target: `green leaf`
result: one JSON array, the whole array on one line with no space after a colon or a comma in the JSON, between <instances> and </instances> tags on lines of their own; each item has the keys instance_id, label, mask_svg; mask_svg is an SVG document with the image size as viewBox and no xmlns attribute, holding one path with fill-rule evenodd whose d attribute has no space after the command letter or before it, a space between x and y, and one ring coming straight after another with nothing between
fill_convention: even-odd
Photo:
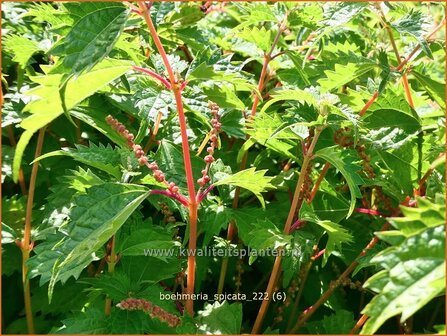
<instances>
[{"instance_id":1,"label":"green leaf","mask_svg":"<svg viewBox=\"0 0 447 336\"><path fill-rule=\"evenodd\" d=\"M18 273L22 271L21 262L22 264L22 255L21 251L15 244L11 244L3 243L4 232L2 226L2 254L1 258L2 266L2 276L10 276L17 272ZM15 295L12 292L11 295Z\"/></svg>"},{"instance_id":2,"label":"green leaf","mask_svg":"<svg viewBox=\"0 0 447 336\"><path fill-rule=\"evenodd\" d=\"M267 170L256 171L255 168L250 168L224 178L218 181L213 183L214 186L225 185L225 184L237 186L248 190L255 194L255 195L261 203L264 208L265 206L264 197L260 194L265 191L270 189L274 189L274 186L270 183L273 178L271 177L264 176Z\"/></svg>"},{"instance_id":3,"label":"green leaf","mask_svg":"<svg viewBox=\"0 0 447 336\"><path fill-rule=\"evenodd\" d=\"M425 32L423 26L427 23L427 19L421 11L411 9L413 10L406 14L397 21L390 25L397 31L402 34L408 34L414 37L418 42L429 58L433 59L433 55L430 49L427 41L424 36Z\"/></svg>"},{"instance_id":4,"label":"green leaf","mask_svg":"<svg viewBox=\"0 0 447 336\"><path fill-rule=\"evenodd\" d=\"M255 141L268 148L286 157L297 160L296 149L300 141L305 137L307 129L304 125L299 123L290 125L286 122L276 113L270 114L265 112L261 112L254 118L246 121L246 128L245 132L251 136L240 149L238 156L238 160L240 160L245 151L249 149L253 145ZM300 132L304 128L304 133ZM294 132L296 129L298 132Z\"/></svg>"},{"instance_id":5,"label":"green leaf","mask_svg":"<svg viewBox=\"0 0 447 336\"><path fill-rule=\"evenodd\" d=\"M208 65L206 62L204 62L191 71L186 79L191 83L197 81L208 81L210 80L218 82L226 82L234 85L236 91L251 91L255 93L260 96L259 90L257 88L254 84L249 83L246 79L241 77L237 74L214 70L213 66Z\"/></svg>"},{"instance_id":6,"label":"green leaf","mask_svg":"<svg viewBox=\"0 0 447 336\"><path fill-rule=\"evenodd\" d=\"M6 224L16 232L21 234L17 236L22 236L21 232L23 229L23 224L25 223L26 201L26 196L19 197L18 195L15 195L10 198L4 197L2 199L2 225ZM3 235L2 240L3 242Z\"/></svg>"},{"instance_id":7,"label":"green leaf","mask_svg":"<svg viewBox=\"0 0 447 336\"><path fill-rule=\"evenodd\" d=\"M98 308L90 308L78 313L70 318L63 320L64 328L58 333L65 334L104 334L109 332L109 325L110 321L105 317L104 311Z\"/></svg>"},{"instance_id":8,"label":"green leaf","mask_svg":"<svg viewBox=\"0 0 447 336\"><path fill-rule=\"evenodd\" d=\"M291 10L287 18L288 23L287 27L291 28L292 27L306 27L312 29L312 31L317 30L319 24L323 19L323 11L322 7L318 4L314 3L306 3L306 5L298 9L300 10Z\"/></svg>"},{"instance_id":9,"label":"green leaf","mask_svg":"<svg viewBox=\"0 0 447 336\"><path fill-rule=\"evenodd\" d=\"M199 331L208 334L239 334L240 332L242 321L242 304L238 303L229 304L229 303L225 301L222 303L216 302L213 304L205 304L204 310L198 312L198 316L197 318L199 326Z\"/></svg>"},{"instance_id":10,"label":"green leaf","mask_svg":"<svg viewBox=\"0 0 447 336\"><path fill-rule=\"evenodd\" d=\"M436 335L443 335L447 334L446 327L446 325L435 325L433 328L437 331Z\"/></svg>"},{"instance_id":11,"label":"green leaf","mask_svg":"<svg viewBox=\"0 0 447 336\"><path fill-rule=\"evenodd\" d=\"M170 110L175 111L176 110L174 97L172 92L163 89L163 88L151 86L146 86L142 91L135 95L136 100L134 103L138 111L138 116L143 119L150 121L155 121L159 112L162 112L164 117L168 116Z\"/></svg>"},{"instance_id":12,"label":"green leaf","mask_svg":"<svg viewBox=\"0 0 447 336\"><path fill-rule=\"evenodd\" d=\"M200 223L204 223L203 226L200 224L199 229L201 225L204 232L203 247L208 246L211 241L213 237L218 235L221 229L225 228L228 224L231 218L231 212L227 210L225 206L216 204L212 204L204 208L202 206L199 210Z\"/></svg>"},{"instance_id":13,"label":"green leaf","mask_svg":"<svg viewBox=\"0 0 447 336\"><path fill-rule=\"evenodd\" d=\"M50 123L64 112L59 93L59 86L63 75L59 74L33 77L32 80L41 85L28 91L29 95L40 97L26 105L24 111L32 113L32 115L22 121L20 125L25 131L18 142L14 159L13 168L13 179L17 183L19 170L21 163L23 153L31 138L36 131ZM72 109L83 100L96 92L115 79L119 77L130 69L130 65L127 61L111 60L104 60L90 71L68 81L65 92L66 102L67 109Z\"/></svg>"},{"instance_id":14,"label":"green leaf","mask_svg":"<svg viewBox=\"0 0 447 336\"><path fill-rule=\"evenodd\" d=\"M71 148L67 148L60 150L47 153L34 160L34 162L50 157L63 155L71 157L75 160L106 172L118 179L120 179L121 173L120 166L121 158L120 153L109 145L105 146L101 144L98 146L90 142L89 147L81 145L75 144L75 149Z\"/></svg>"},{"instance_id":15,"label":"green leaf","mask_svg":"<svg viewBox=\"0 0 447 336\"><path fill-rule=\"evenodd\" d=\"M168 15L164 19L163 26L167 26L171 28L180 29L178 28L183 28L194 25L198 21L203 18L205 14L201 11L199 6L194 3L186 3L181 6L177 6L176 10L170 11Z\"/></svg>"},{"instance_id":16,"label":"green leaf","mask_svg":"<svg viewBox=\"0 0 447 336\"><path fill-rule=\"evenodd\" d=\"M107 123L106 119L107 115L111 114L114 115L119 113L110 103L102 96L95 94L79 105L74 108L70 113L71 115L97 130L104 135L114 143L118 145L122 148L128 149L127 140ZM129 131L135 134L130 125L125 122L125 120L121 120L127 126Z\"/></svg>"},{"instance_id":17,"label":"green leaf","mask_svg":"<svg viewBox=\"0 0 447 336\"><path fill-rule=\"evenodd\" d=\"M256 3L252 3L249 12L249 16L245 18L244 18L243 22L244 21L251 24L252 23L257 24L260 22L277 22L278 20L277 18L272 11L272 8L269 6L265 6L264 4Z\"/></svg>"},{"instance_id":18,"label":"green leaf","mask_svg":"<svg viewBox=\"0 0 447 336\"><path fill-rule=\"evenodd\" d=\"M347 23L362 12L368 5L367 3L359 2L340 2L336 3L325 3L324 7L324 14L323 12L324 19L323 24L326 29L333 29L338 26L343 25Z\"/></svg>"},{"instance_id":19,"label":"green leaf","mask_svg":"<svg viewBox=\"0 0 447 336\"><path fill-rule=\"evenodd\" d=\"M405 236L408 237L422 232L428 228L436 227L442 225L445 221L445 205L433 203L426 199L422 198L417 198L418 207L413 208L402 206L400 207L404 217L393 217L389 222Z\"/></svg>"},{"instance_id":20,"label":"green leaf","mask_svg":"<svg viewBox=\"0 0 447 336\"><path fill-rule=\"evenodd\" d=\"M303 90L296 89L294 90L282 90L277 92L273 94L271 99L266 102L260 112L263 113L273 104L280 101L297 101L300 105L307 104L313 106L317 106L317 102L315 96L311 92Z\"/></svg>"},{"instance_id":21,"label":"green leaf","mask_svg":"<svg viewBox=\"0 0 447 336\"><path fill-rule=\"evenodd\" d=\"M365 308L362 312L370 317L362 328L362 334L374 334L389 318L401 314L400 322L403 322L419 310L431 300L445 292L445 206L435 204L427 200L419 202L423 199L418 198L419 212L405 212L405 218L414 225L409 225L401 218L389 218L389 222L399 229L398 233L403 233L405 238L389 242L393 245L374 257L370 262L382 266L383 270L369 278L364 286L378 293ZM381 236L386 237L391 236L395 231L385 232ZM425 225L425 229L418 225L413 224L418 223Z\"/></svg>"},{"instance_id":22,"label":"green leaf","mask_svg":"<svg viewBox=\"0 0 447 336\"><path fill-rule=\"evenodd\" d=\"M413 70L412 74L418 81L427 92L432 99L435 100L444 110L446 107L446 87L445 83L438 82L420 73Z\"/></svg>"},{"instance_id":23,"label":"green leaf","mask_svg":"<svg viewBox=\"0 0 447 336\"><path fill-rule=\"evenodd\" d=\"M281 230L272 222L269 219L265 218L254 223L247 235L247 239L243 240L246 244L254 249L258 250L262 250L271 249L275 250L280 247L284 247L291 242L292 236L283 234Z\"/></svg>"},{"instance_id":24,"label":"green leaf","mask_svg":"<svg viewBox=\"0 0 447 336\"><path fill-rule=\"evenodd\" d=\"M178 248L181 244L178 242L172 240L171 234L164 229L152 225L150 228L136 230L128 235L117 247L116 251L124 256L142 256L146 254L148 250L153 250L154 252L158 252L172 250L173 256L178 255ZM152 253L151 256L166 261L169 255Z\"/></svg>"},{"instance_id":25,"label":"green leaf","mask_svg":"<svg viewBox=\"0 0 447 336\"><path fill-rule=\"evenodd\" d=\"M338 150L337 146L330 147L324 148L316 152L314 156L322 158L330 163L339 170L345 179L349 187L351 198L350 206L348 211L347 218L351 215L355 207L356 198L362 198L361 193L358 185L363 184L363 181L357 173L358 167L347 161L346 155Z\"/></svg>"},{"instance_id":26,"label":"green leaf","mask_svg":"<svg viewBox=\"0 0 447 336\"><path fill-rule=\"evenodd\" d=\"M241 110L245 108L245 104L240 100L232 88L226 85L219 85L213 84L209 86L203 85L201 88L205 94L208 98L210 100L218 104L220 108L235 108Z\"/></svg>"},{"instance_id":27,"label":"green leaf","mask_svg":"<svg viewBox=\"0 0 447 336\"><path fill-rule=\"evenodd\" d=\"M350 334L351 329L354 327L355 323L354 316L352 312L344 309L340 309L335 311L335 313L328 316L324 316L323 320L307 323L306 326L311 334L330 334L341 335Z\"/></svg>"},{"instance_id":28,"label":"green leaf","mask_svg":"<svg viewBox=\"0 0 447 336\"><path fill-rule=\"evenodd\" d=\"M10 35L5 38L4 45L5 51L13 55L13 61L17 62L22 68L26 67L30 58L31 58L33 54L39 51L43 50L38 43L23 36L14 35Z\"/></svg>"},{"instance_id":29,"label":"green leaf","mask_svg":"<svg viewBox=\"0 0 447 336\"><path fill-rule=\"evenodd\" d=\"M108 55L112 49L125 25L128 15L124 4L116 2L98 2L89 4L89 8L82 18L78 20L67 35L51 52L57 55L64 55L63 64L66 68L71 69L71 74L78 74L91 69Z\"/></svg>"},{"instance_id":30,"label":"green leaf","mask_svg":"<svg viewBox=\"0 0 447 336\"><path fill-rule=\"evenodd\" d=\"M139 205L150 194L146 188L129 184L107 183L93 186L87 190L86 194L81 194L74 199L74 206L70 212L70 222L55 234L49 237L47 241L36 248L37 255L30 259L30 277L41 275L41 284L49 280L51 271L51 281L49 291L49 297L56 281L60 280L64 282L71 276L78 277L83 268L94 259L94 253L100 249L121 226Z\"/></svg>"},{"instance_id":31,"label":"green leaf","mask_svg":"<svg viewBox=\"0 0 447 336\"><path fill-rule=\"evenodd\" d=\"M336 64L334 70L326 70L324 71L326 78L319 79L317 82L320 84L322 92L329 92L335 89L338 89L344 85L351 82L372 70L377 66L375 63L349 63L345 65L340 64Z\"/></svg>"},{"instance_id":32,"label":"green leaf","mask_svg":"<svg viewBox=\"0 0 447 336\"><path fill-rule=\"evenodd\" d=\"M250 28L246 27L241 31L237 33L237 36L247 41L253 43L257 47L261 49L262 51L267 52L271 49L272 43L272 38L273 34L272 30L266 30L264 26L259 29L259 28L255 26Z\"/></svg>"},{"instance_id":33,"label":"green leaf","mask_svg":"<svg viewBox=\"0 0 447 336\"><path fill-rule=\"evenodd\" d=\"M382 95L379 98L367 111L363 119L366 127L373 129L378 129L384 127L397 127L402 129L407 133L412 133L418 130L421 126L419 117L416 112L408 103L403 96L399 95L389 89Z\"/></svg>"},{"instance_id":34,"label":"green leaf","mask_svg":"<svg viewBox=\"0 0 447 336\"><path fill-rule=\"evenodd\" d=\"M63 12L59 9L57 9L49 3L43 3L33 3L31 7L24 13L23 17L34 17L32 21L42 23L44 22L47 23L51 26L54 31L62 27L71 26L73 23L73 18L68 15L67 13Z\"/></svg>"},{"instance_id":35,"label":"green leaf","mask_svg":"<svg viewBox=\"0 0 447 336\"><path fill-rule=\"evenodd\" d=\"M302 265L310 260L310 258L314 252L313 247L317 242L312 234L310 234L301 230L295 230L292 235L292 241L286 245L285 250L286 248L285 255L282 259L281 265L283 272L283 279L282 281L283 287L287 287L291 284L290 281L295 278L297 274L301 269Z\"/></svg>"},{"instance_id":36,"label":"green leaf","mask_svg":"<svg viewBox=\"0 0 447 336\"><path fill-rule=\"evenodd\" d=\"M166 174L166 180L176 183L180 188L186 188L187 184L184 164L183 159L183 153L181 147L170 142L166 140L162 140L156 153L154 157L161 170ZM191 158L194 176L199 176L201 170L204 166L203 160L196 156L192 156Z\"/></svg>"},{"instance_id":37,"label":"green leaf","mask_svg":"<svg viewBox=\"0 0 447 336\"><path fill-rule=\"evenodd\" d=\"M300 219L314 223L324 229L328 236L328 240L326 244L325 251L323 256L322 265L325 266L329 257L333 252L341 249L341 243L351 243L353 239L352 235L344 228L340 225L329 220L320 220L315 214L311 206L304 201L300 210Z\"/></svg>"},{"instance_id":38,"label":"green leaf","mask_svg":"<svg viewBox=\"0 0 447 336\"><path fill-rule=\"evenodd\" d=\"M64 252L70 252L62 258L59 258L57 273L52 275L53 282L56 281L58 276L62 270L72 269L81 263L110 239L149 194L149 191L145 188L133 185L107 183L103 185L94 186L88 190L87 194L79 196L75 201L75 207L71 214L71 230L68 238L64 243Z\"/></svg>"}]
</instances>

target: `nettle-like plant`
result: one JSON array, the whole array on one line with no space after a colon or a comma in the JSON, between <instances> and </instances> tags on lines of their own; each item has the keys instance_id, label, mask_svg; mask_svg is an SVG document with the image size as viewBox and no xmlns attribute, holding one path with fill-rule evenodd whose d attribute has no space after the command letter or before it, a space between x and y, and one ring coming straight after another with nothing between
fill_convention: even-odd
<instances>
[{"instance_id":1,"label":"nettle-like plant","mask_svg":"<svg viewBox=\"0 0 447 336\"><path fill-rule=\"evenodd\" d=\"M125 334L266 333L349 334L445 332L445 82L444 6L440 3L192 2L90 2L2 3L3 172L2 225L3 333L100 333ZM247 250L271 254L242 254Z\"/></svg>"}]
</instances>

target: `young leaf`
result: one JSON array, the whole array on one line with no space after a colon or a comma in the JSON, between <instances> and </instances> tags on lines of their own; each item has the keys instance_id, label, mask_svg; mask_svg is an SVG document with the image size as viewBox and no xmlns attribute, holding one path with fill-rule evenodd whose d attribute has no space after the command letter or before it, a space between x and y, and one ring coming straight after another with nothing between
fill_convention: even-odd
<instances>
[{"instance_id":1,"label":"young leaf","mask_svg":"<svg viewBox=\"0 0 447 336\"><path fill-rule=\"evenodd\" d=\"M13 167L13 180L17 181L23 153L31 138L36 131L50 123L64 112L59 93L59 86L63 76L58 74L51 75L32 77L35 82L41 85L28 91L28 95L34 95L40 97L26 105L24 111L32 113L32 115L22 121L20 125L25 130L17 144ZM105 60L90 71L76 78L71 78L68 82L66 88L66 105L67 109L71 109L82 101L96 92L115 79L119 77L130 69L130 65L127 61L109 60Z\"/></svg>"},{"instance_id":2,"label":"young leaf","mask_svg":"<svg viewBox=\"0 0 447 336\"><path fill-rule=\"evenodd\" d=\"M5 38L4 45L5 50L13 55L13 61L17 62L22 68L26 67L29 60L33 54L39 51L43 50L36 41L31 40L23 36L14 35L10 35Z\"/></svg>"},{"instance_id":3,"label":"young leaf","mask_svg":"<svg viewBox=\"0 0 447 336\"><path fill-rule=\"evenodd\" d=\"M267 52L271 49L272 41L272 30L266 30L265 27L260 28L260 29L255 26L250 28L246 27L236 35L241 38L252 43L257 47L261 49L262 51Z\"/></svg>"},{"instance_id":4,"label":"young leaf","mask_svg":"<svg viewBox=\"0 0 447 336\"><path fill-rule=\"evenodd\" d=\"M339 170L345 179L349 187L350 192L351 196L351 201L347 217L351 215L355 207L356 198L361 198L361 193L359 187L357 186L363 183L363 181L357 173L358 167L350 163L343 159L343 153L339 152L335 146L321 149L315 153L315 157L320 157L330 163Z\"/></svg>"},{"instance_id":5,"label":"young leaf","mask_svg":"<svg viewBox=\"0 0 447 336\"><path fill-rule=\"evenodd\" d=\"M274 186L270 183L273 178L271 177L264 176L267 170L255 171L255 168L250 168L229 176L223 179L213 183L214 186L225 185L225 184L237 186L248 190L255 194L255 195L261 203L264 208L265 206L265 202L263 196L260 194L263 192L270 189L274 189Z\"/></svg>"},{"instance_id":6,"label":"young leaf","mask_svg":"<svg viewBox=\"0 0 447 336\"><path fill-rule=\"evenodd\" d=\"M303 90L296 89L294 90L283 90L273 94L271 99L268 100L261 110L260 113L264 112L273 104L280 101L291 101L289 100L296 101L302 105L307 104L312 106L316 106L317 102L315 96L311 92Z\"/></svg>"}]
</instances>

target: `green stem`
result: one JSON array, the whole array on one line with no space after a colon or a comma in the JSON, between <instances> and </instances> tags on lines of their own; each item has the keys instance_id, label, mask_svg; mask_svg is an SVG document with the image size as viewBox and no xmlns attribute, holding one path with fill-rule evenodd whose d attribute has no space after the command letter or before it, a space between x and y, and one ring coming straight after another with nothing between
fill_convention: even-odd
<instances>
[{"instance_id":1,"label":"green stem","mask_svg":"<svg viewBox=\"0 0 447 336\"><path fill-rule=\"evenodd\" d=\"M22 194L27 196L27 192L24 175L23 173L23 170L20 166L19 172L18 179ZM11 145L11 146L15 148L17 144L14 134L13 126L11 125L9 125L5 128L7 128L8 135Z\"/></svg>"},{"instance_id":2,"label":"green stem","mask_svg":"<svg viewBox=\"0 0 447 336\"><path fill-rule=\"evenodd\" d=\"M29 279L27 279L28 269L27 262L32 248L31 243L32 210L36 184L39 162L34 162L32 168L27 203L25 220L24 237L21 243L22 259L22 279L24 291L24 299L26 319L29 334L34 334L35 332L32 312L32 308ZM45 133L45 127L40 129L39 133L34 157L37 158L41 155Z\"/></svg>"},{"instance_id":3,"label":"green stem","mask_svg":"<svg viewBox=\"0 0 447 336\"><path fill-rule=\"evenodd\" d=\"M115 269L116 261L117 263L117 258L115 250L115 241L116 243L115 235L113 235L111 239L111 245L109 259L107 263L108 263L108 271L109 273L113 273ZM105 315L110 317L112 304L112 299L108 297L107 296L105 303Z\"/></svg>"}]
</instances>

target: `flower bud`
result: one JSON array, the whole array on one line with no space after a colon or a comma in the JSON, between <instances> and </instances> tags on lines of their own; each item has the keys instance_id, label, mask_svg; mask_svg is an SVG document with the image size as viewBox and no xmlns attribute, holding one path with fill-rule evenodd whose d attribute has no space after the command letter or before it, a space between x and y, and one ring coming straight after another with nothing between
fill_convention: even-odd
<instances>
[{"instance_id":1,"label":"flower bud","mask_svg":"<svg viewBox=\"0 0 447 336\"><path fill-rule=\"evenodd\" d=\"M142 165L146 165L148 161L147 157L145 156L141 156L138 160L139 164Z\"/></svg>"},{"instance_id":2,"label":"flower bud","mask_svg":"<svg viewBox=\"0 0 447 336\"><path fill-rule=\"evenodd\" d=\"M156 162L153 162L149 164L148 168L154 171L156 171L158 168L158 166Z\"/></svg>"},{"instance_id":3,"label":"flower bud","mask_svg":"<svg viewBox=\"0 0 447 336\"><path fill-rule=\"evenodd\" d=\"M120 123L117 125L117 130L119 133L123 133L126 129L124 125Z\"/></svg>"}]
</instances>

